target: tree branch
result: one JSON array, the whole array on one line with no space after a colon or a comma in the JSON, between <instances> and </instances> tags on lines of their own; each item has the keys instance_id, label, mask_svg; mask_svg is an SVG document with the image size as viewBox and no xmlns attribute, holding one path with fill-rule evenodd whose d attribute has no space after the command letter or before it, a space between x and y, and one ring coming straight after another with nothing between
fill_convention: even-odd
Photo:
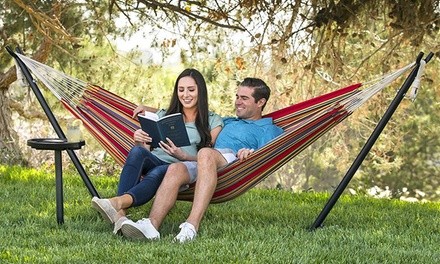
<instances>
[{"instance_id":1,"label":"tree branch","mask_svg":"<svg viewBox=\"0 0 440 264\"><path fill-rule=\"evenodd\" d=\"M138 2L143 4L147 7L153 9L160 8L165 11L171 11L189 18L191 19L200 20L214 25L218 27L232 29L236 30L245 31L246 29L242 27L233 25L223 24L204 16L202 16L186 10L186 9L167 3L163 3L153 0L139 0ZM196 4L200 7L203 7L197 2L192 2L190 3ZM216 11L217 13L224 14L223 12L218 12ZM136 7L135 9L140 9ZM214 12L215 10L210 10Z\"/></svg>"},{"instance_id":2,"label":"tree branch","mask_svg":"<svg viewBox=\"0 0 440 264\"><path fill-rule=\"evenodd\" d=\"M52 42L49 38L45 38L37 50L32 57L33 59L41 62L45 62L49 56L52 46ZM0 74L0 90L6 90L8 89L10 84L17 80L16 71L16 66L13 66L5 73Z\"/></svg>"}]
</instances>

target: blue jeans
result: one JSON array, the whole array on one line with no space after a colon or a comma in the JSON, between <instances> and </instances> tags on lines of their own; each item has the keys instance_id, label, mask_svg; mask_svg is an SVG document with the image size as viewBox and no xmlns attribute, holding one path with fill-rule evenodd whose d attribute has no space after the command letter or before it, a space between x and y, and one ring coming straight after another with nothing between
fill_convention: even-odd
<instances>
[{"instance_id":1,"label":"blue jeans","mask_svg":"<svg viewBox=\"0 0 440 264\"><path fill-rule=\"evenodd\" d=\"M138 146L134 146L130 151L122 170L119 181L117 195L119 196L124 194L128 194L132 196L133 200L132 206L138 206L146 203L153 198L163 179L169 165L170 164L161 160L145 148Z\"/></svg>"}]
</instances>

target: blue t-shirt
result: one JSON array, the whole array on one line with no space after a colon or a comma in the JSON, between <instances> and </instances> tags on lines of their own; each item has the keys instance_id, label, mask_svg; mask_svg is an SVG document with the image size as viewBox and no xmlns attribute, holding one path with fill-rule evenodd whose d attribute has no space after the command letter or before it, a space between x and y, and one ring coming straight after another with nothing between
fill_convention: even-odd
<instances>
[{"instance_id":1,"label":"blue t-shirt","mask_svg":"<svg viewBox=\"0 0 440 264\"><path fill-rule=\"evenodd\" d=\"M256 150L263 146L271 140L283 133L283 130L279 127L273 124L272 118L264 118L257 120L247 120L228 117L230 118L223 118L224 126L218 136L214 147L217 149L232 149L236 154L240 148L247 148Z\"/></svg>"}]
</instances>

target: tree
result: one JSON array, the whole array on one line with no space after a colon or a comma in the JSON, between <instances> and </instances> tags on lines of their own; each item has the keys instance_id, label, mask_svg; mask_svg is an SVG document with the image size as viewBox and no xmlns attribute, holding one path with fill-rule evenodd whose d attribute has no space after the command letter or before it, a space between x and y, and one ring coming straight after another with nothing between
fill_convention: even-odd
<instances>
[{"instance_id":1,"label":"tree","mask_svg":"<svg viewBox=\"0 0 440 264\"><path fill-rule=\"evenodd\" d=\"M8 93L9 86L16 80L16 70L11 57L6 51L6 46L18 47L38 61L45 62L49 60L56 60L62 64L75 57L75 53L80 49L83 36L100 42L108 30L112 31L112 22L105 19L105 7L97 1L90 1L80 4L71 3L71 1L40 1L29 3L22 0L1 0L2 8L0 12L0 34L1 38L0 53L0 148L1 154L0 163L7 163L21 162L20 153L16 143L16 133L11 127L11 111L18 111L22 115L31 119L35 111L29 110L20 103L9 100ZM84 19L86 13L88 17Z\"/></svg>"},{"instance_id":2,"label":"tree","mask_svg":"<svg viewBox=\"0 0 440 264\"><path fill-rule=\"evenodd\" d=\"M166 55L171 47L185 44L180 56L184 65L200 65L208 79L228 88L234 83L247 75L263 76L271 84L276 101L272 100L266 109L269 111L334 89L338 85L369 79L387 72L413 60L420 51L434 51L440 57L440 49L438 45L440 0L353 1L349 0L279 1L254 0L218 1L163 1L149 0L127 1L113 0L108 3L97 1L85 1L75 4L68 1L38 1L32 4L26 4L21 0L15 0L6 4L1 14L5 22L1 30L3 38L2 46L9 44L19 44L35 57L40 46L51 47L44 59L51 60L62 66L68 64L82 48L81 39L99 42L104 40L103 36L126 37L144 25L150 25L151 31L147 37L156 39L152 46ZM296 172L298 168L307 173L308 183L319 181L334 185L339 175L331 176L333 181L322 175L324 171L343 171L364 142L358 136L366 137L380 117L389 97L395 92L390 90L366 107L360 114L367 117L355 120L334 130L327 138L312 148L318 151L301 164L293 164L285 170ZM376 142L380 149L387 149L392 145L414 150L410 152L394 152L394 161L420 150L406 147L404 143L391 135L407 133L414 124L423 124L422 120L416 120L405 119L383 132L385 140ZM0 55L5 65L1 65L0 89L4 94L15 77L8 55L3 54L3 48ZM426 148L426 154L418 156L425 161L415 164L422 169L424 162L438 164L438 148ZM374 160L385 164L390 152L376 150ZM433 81L427 84L427 94L435 94L436 80L431 72L427 78ZM3 119L0 123L0 135L6 143L11 131L1 131L9 121ZM1 111L8 114L10 102L2 95ZM224 100L230 90L220 89L215 99ZM128 27L115 28L114 23L122 18L127 21ZM171 31L170 37L163 39L156 33L162 30ZM430 116L429 106L423 105L419 112ZM394 184L389 176L383 178L380 184ZM433 138L432 142L437 142L431 131L427 130L426 138ZM75 67L85 67L87 63L79 60ZM430 125L438 129L438 120L434 118ZM321 150L325 153L332 151L338 155L321 155ZM438 65L434 62L428 66L438 70ZM395 167L390 166L385 173L391 173ZM408 106L403 105L404 112Z\"/></svg>"}]
</instances>

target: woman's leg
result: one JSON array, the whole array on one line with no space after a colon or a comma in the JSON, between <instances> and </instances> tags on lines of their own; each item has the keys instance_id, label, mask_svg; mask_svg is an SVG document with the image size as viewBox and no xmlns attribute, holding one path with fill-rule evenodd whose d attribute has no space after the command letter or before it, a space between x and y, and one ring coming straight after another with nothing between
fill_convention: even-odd
<instances>
[{"instance_id":1,"label":"woman's leg","mask_svg":"<svg viewBox=\"0 0 440 264\"><path fill-rule=\"evenodd\" d=\"M134 146L130 151L128 155L125 163L121 172L119 181L118 185L117 196L121 196L136 185L139 181L141 176L146 173L153 168L157 166L165 164L164 162L159 159L153 154L148 150L144 148L139 146Z\"/></svg>"},{"instance_id":2,"label":"woman's leg","mask_svg":"<svg viewBox=\"0 0 440 264\"><path fill-rule=\"evenodd\" d=\"M92 200L92 206L101 213L104 219L112 223L116 222L117 220L126 215L126 210L133 205L134 199L132 194L127 193L131 188L135 187L138 182L139 184L140 177L155 167L167 164L158 158L145 148L138 146L133 147L128 155L120 176L118 187L117 196L107 199L99 199L95 196ZM153 178L157 177L162 181L166 168L163 174L159 173L155 176ZM155 193L158 187L154 187L154 193Z\"/></svg>"},{"instance_id":3,"label":"woman's leg","mask_svg":"<svg viewBox=\"0 0 440 264\"><path fill-rule=\"evenodd\" d=\"M161 165L156 167L152 169L145 175L144 175L142 180L132 188L126 193L132 196L133 202L132 206L138 206L142 205L146 203L152 199L156 193L160 185L169 166L169 164L165 165Z\"/></svg>"}]
</instances>

